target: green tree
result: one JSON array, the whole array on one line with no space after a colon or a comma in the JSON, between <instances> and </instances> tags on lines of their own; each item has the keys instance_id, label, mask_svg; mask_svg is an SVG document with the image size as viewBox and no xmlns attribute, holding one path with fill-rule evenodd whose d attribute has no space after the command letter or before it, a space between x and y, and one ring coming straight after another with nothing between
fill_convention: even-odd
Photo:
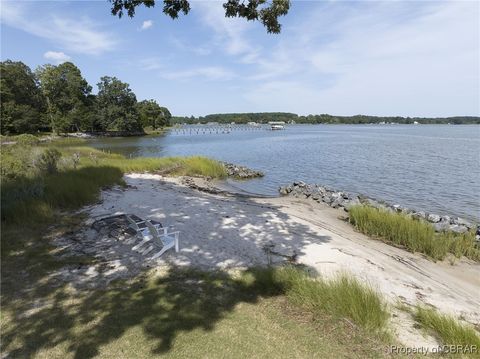
<instances>
[{"instance_id":1,"label":"green tree","mask_svg":"<svg viewBox=\"0 0 480 359\"><path fill-rule=\"evenodd\" d=\"M249 21L260 21L266 28L269 33L279 33L281 29L281 25L278 20L279 17L287 14L289 10L290 4L290 0L273 0L269 1L265 0L227 0L223 5L226 17L238 17L243 18ZM135 11L138 6L143 5L147 7L155 7L156 0L109 0L112 4L111 13L115 15L122 17L125 11L131 17L135 16ZM179 13L188 14L190 10L190 4L188 0L163 0L163 12L167 15L174 19L178 18Z\"/></svg>"},{"instance_id":2,"label":"green tree","mask_svg":"<svg viewBox=\"0 0 480 359\"><path fill-rule=\"evenodd\" d=\"M90 110L88 99L92 88L82 76L80 71L72 62L66 62L56 66L48 64L37 69L37 73L40 80L40 85L43 93L47 101L48 115L52 127L57 133L75 131L79 131L84 129L85 115Z\"/></svg>"},{"instance_id":3,"label":"green tree","mask_svg":"<svg viewBox=\"0 0 480 359\"><path fill-rule=\"evenodd\" d=\"M0 63L0 79L1 83L0 90L0 109L1 123L0 130L2 134L19 133L33 133L45 128L45 100L39 88L37 79L29 67L22 62L16 62L9 60Z\"/></svg>"},{"instance_id":4,"label":"green tree","mask_svg":"<svg viewBox=\"0 0 480 359\"><path fill-rule=\"evenodd\" d=\"M103 76L97 85L99 89L96 102L98 121L97 125L103 130L113 130L129 132L137 132L142 130L139 113L138 114L136 97L127 83L122 82L115 77Z\"/></svg>"},{"instance_id":5,"label":"green tree","mask_svg":"<svg viewBox=\"0 0 480 359\"><path fill-rule=\"evenodd\" d=\"M143 127L151 127L154 129L161 127L168 126L171 117L172 117L170 112L167 108L159 106L157 102L153 100L144 100L138 103L137 107Z\"/></svg>"}]
</instances>

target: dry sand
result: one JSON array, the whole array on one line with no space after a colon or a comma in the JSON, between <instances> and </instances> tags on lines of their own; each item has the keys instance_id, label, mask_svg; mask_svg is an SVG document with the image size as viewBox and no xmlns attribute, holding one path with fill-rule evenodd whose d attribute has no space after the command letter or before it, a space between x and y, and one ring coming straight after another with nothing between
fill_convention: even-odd
<instances>
[{"instance_id":1,"label":"dry sand","mask_svg":"<svg viewBox=\"0 0 480 359\"><path fill-rule=\"evenodd\" d=\"M454 266L447 262L435 263L423 257L369 238L357 232L347 223L338 217L346 216L345 212L311 201L298 200L290 197L268 198L254 198L231 194L212 194L190 188L180 179L148 174L130 174L124 177L129 188L103 191L101 203L83 209L90 217L89 223L96 219L122 213L134 214L140 217L159 221L180 231L180 252L169 251L159 259L152 261L149 255L144 255L131 251L132 244L106 238L95 238L94 230L86 230L82 235L96 245L89 250L105 260L107 269L87 268L82 272L83 277L102 278L108 280L123 274L133 275L147 267L159 267L171 264L228 270L282 261L296 253L298 262L314 268L318 273L329 276L340 271L346 271L377 288L393 305L399 301L411 305L422 302L478 325L480 321L480 265L466 260L457 261ZM437 344L432 338L422 336L413 326L413 321L405 313L395 310L396 314L392 320L402 343L416 346ZM264 245L271 245L278 255L268 255L264 249ZM196 183L202 187L212 187L209 183L196 179ZM79 273L69 272L68 275L79 277ZM59 245L70 245L60 241Z\"/></svg>"}]
</instances>

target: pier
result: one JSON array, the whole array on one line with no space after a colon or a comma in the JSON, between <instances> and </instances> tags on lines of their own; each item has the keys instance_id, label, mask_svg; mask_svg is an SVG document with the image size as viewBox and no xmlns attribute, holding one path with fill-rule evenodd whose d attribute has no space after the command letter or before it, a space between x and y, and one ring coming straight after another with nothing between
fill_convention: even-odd
<instances>
[{"instance_id":1,"label":"pier","mask_svg":"<svg viewBox=\"0 0 480 359\"><path fill-rule=\"evenodd\" d=\"M205 125L200 124L198 125L180 125L175 127L170 130L170 133L176 135L189 135L212 134L228 134L234 131L253 131L270 130L270 126L263 124L203 124Z\"/></svg>"}]
</instances>

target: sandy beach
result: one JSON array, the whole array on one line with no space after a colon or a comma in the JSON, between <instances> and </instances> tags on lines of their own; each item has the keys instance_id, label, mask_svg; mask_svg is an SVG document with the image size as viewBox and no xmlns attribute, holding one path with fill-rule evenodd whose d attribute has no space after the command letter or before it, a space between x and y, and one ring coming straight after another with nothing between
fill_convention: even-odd
<instances>
[{"instance_id":1,"label":"sandy beach","mask_svg":"<svg viewBox=\"0 0 480 359\"><path fill-rule=\"evenodd\" d=\"M170 265L188 266L205 269L234 270L295 260L322 275L329 276L339 272L348 272L368 283L382 293L393 306L399 302L409 305L423 303L434 307L445 313L452 314L476 325L480 324L480 265L468 260L457 260L453 265L448 261L435 263L419 254L414 254L369 238L357 232L345 220L347 213L342 210L333 209L323 204L286 197L270 198L256 198L217 190L212 183L199 179L172 178L149 174L130 174L125 176L127 188L116 188L102 192L101 201L80 211L88 215L85 230L70 238L56 238L58 247L92 255L102 260L97 264L83 268L66 268L60 275L78 284L97 285L121 277L133 276L149 268L161 269ZM158 259L152 260L153 252L143 254L131 250L133 244L119 238L98 235L90 226L100 219L119 214L134 214L142 218L155 220L180 232L180 252L169 251ZM419 333L410 317L403 312L394 309L393 325L401 342L414 345L436 345L436 341Z\"/></svg>"}]
</instances>

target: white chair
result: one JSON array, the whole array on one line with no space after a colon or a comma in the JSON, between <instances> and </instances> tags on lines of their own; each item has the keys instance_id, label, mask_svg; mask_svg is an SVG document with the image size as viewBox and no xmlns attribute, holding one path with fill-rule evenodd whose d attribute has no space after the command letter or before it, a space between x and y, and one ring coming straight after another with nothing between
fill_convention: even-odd
<instances>
[{"instance_id":1,"label":"white chair","mask_svg":"<svg viewBox=\"0 0 480 359\"><path fill-rule=\"evenodd\" d=\"M153 256L152 255L151 259L155 259L159 257L169 249L171 248L175 248L175 252L179 251L179 231L168 233L167 228L163 228L163 233L160 233L158 228L153 225L148 221L144 221L152 237L154 245L161 246L161 250Z\"/></svg>"},{"instance_id":2,"label":"white chair","mask_svg":"<svg viewBox=\"0 0 480 359\"><path fill-rule=\"evenodd\" d=\"M129 227L134 230L137 234L143 232L148 231L148 229L145 224L145 221L136 216L126 215L126 217L129 223Z\"/></svg>"},{"instance_id":3,"label":"white chair","mask_svg":"<svg viewBox=\"0 0 480 359\"><path fill-rule=\"evenodd\" d=\"M144 244L148 242L152 239L152 235L150 233L149 229L146 224L147 222L156 228L162 228L162 225L160 223L156 224L153 224L146 220L142 220L138 217L134 215L125 215L129 223L129 227L135 230L137 236L143 239L139 243L132 248L132 250L137 250L141 248ZM136 241L134 237L133 242Z\"/></svg>"}]
</instances>

